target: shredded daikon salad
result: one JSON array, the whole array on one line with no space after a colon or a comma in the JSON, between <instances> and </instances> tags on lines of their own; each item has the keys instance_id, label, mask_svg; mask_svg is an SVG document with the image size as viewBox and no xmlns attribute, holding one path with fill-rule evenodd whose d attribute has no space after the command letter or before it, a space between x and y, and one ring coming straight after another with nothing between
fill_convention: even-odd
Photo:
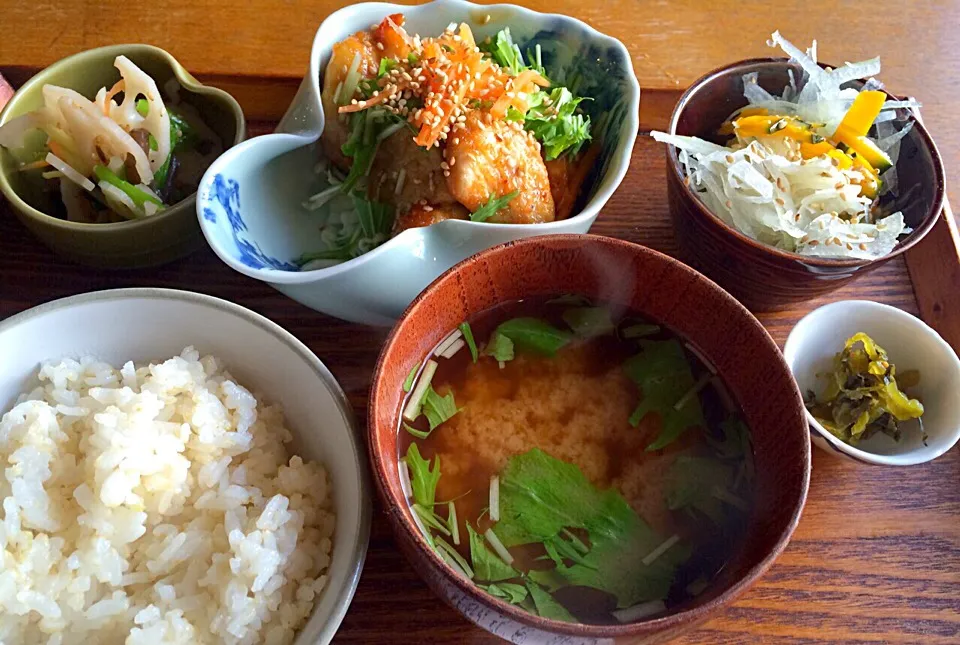
<instances>
[{"instance_id":1,"label":"shredded daikon salad","mask_svg":"<svg viewBox=\"0 0 960 645\"><path fill-rule=\"evenodd\" d=\"M222 149L220 140L187 105L173 107L165 103L155 80L122 54L113 61L122 78L110 88L102 87L92 101L73 89L47 84L42 87L43 107L11 120L0 128L0 145L11 150L27 150L27 134L38 129L48 136L38 158L21 164L22 171L42 171L43 180L59 180L59 191L69 221L92 223L112 222L151 216L194 192L205 169ZM174 79L164 88L175 104L180 88Z\"/></svg>"},{"instance_id":2,"label":"shredded daikon salad","mask_svg":"<svg viewBox=\"0 0 960 645\"><path fill-rule=\"evenodd\" d=\"M895 165L901 140L910 130L913 122L898 119L898 110L920 106L914 101L889 100L873 76L881 71L879 58L823 70L816 62L816 41L805 53L774 31L769 46L779 46L804 72L799 80L790 71L790 82L777 97L758 85L756 73L743 75L743 86L748 105L732 114L719 130L719 134L733 136L725 147L699 138L652 131L655 140L676 146L689 183L709 209L734 229L770 246L804 255L831 258L876 259L892 252L900 236L910 232L901 212L884 213L878 197L897 190ZM843 86L852 81L870 77L860 90Z\"/></svg>"}]
</instances>

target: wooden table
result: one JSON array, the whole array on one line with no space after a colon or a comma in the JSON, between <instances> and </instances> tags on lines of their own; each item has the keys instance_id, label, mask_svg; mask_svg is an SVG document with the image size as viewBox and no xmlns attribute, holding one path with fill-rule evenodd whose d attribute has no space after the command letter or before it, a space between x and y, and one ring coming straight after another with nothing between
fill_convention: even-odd
<instances>
[{"instance_id":1,"label":"wooden table","mask_svg":"<svg viewBox=\"0 0 960 645\"><path fill-rule=\"evenodd\" d=\"M960 449L930 464L901 470L849 465L815 451L809 501L793 541L768 574L726 611L676 643L960 643ZM849 3L811 0L796 7L757 2L717 0L702 8L698 1L641 3L634 0L582 3L575 0L526 0L520 4L578 16L627 43L645 93L640 112L644 129L663 127L681 88L706 71L731 60L768 53L762 42L778 26L798 44L819 36L821 57L835 62L884 55L883 78L895 92L919 96L925 104L925 118L941 148L953 187L960 178L960 129L955 116L960 100L960 31L960 2L875 2L866 10ZM338 0L311 0L297 4L256 0L240 5L213 0L131 4L117 1L70 4L0 0L0 71L17 84L38 68L79 50L108 43L142 41L166 47L201 78L232 90L247 110L252 134L265 133L282 112L302 76L315 27L330 11L345 3ZM95 271L63 263L35 241L0 202L0 319L59 296L125 286L162 286L194 290L238 302L278 322L312 348L335 374L363 419L370 375L386 331L352 325L312 312L261 284L229 270L209 250L159 269L130 272ZM355 599L335 641L339 643L494 643L498 640L468 623L434 597L396 550L391 534L376 507L368 559ZM677 252L665 209L663 150L641 137L627 178L591 231L619 237L669 253ZM825 299L761 319L780 344L798 317L824 301L863 296L927 316L938 302L918 302L917 294L943 293L943 286L925 282L916 292L900 259ZM922 258L949 269L949 230L941 226L940 251Z\"/></svg>"}]
</instances>

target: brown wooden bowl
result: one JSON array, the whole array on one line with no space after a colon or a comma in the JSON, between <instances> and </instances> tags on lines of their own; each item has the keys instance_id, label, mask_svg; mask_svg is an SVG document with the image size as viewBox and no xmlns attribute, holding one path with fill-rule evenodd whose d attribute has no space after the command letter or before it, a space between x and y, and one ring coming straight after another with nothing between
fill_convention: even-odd
<instances>
[{"instance_id":1,"label":"brown wooden bowl","mask_svg":"<svg viewBox=\"0 0 960 645\"><path fill-rule=\"evenodd\" d=\"M816 297L839 287L853 278L877 267L911 248L929 232L941 212L945 192L943 163L934 143L924 126L911 115L905 118L913 122L913 129L901 142L900 155L896 165L899 185L893 210L902 210L907 225L915 230L900 241L890 254L875 260L814 258L780 250L757 241L729 226L710 211L685 182L685 175L674 146L666 145L668 201L682 256L754 310L771 310ZM712 71L695 82L681 97L673 113L669 133L695 136L721 143L716 134L718 127L731 113L747 104L743 94L742 75L757 71L759 86L778 95L788 81L788 69L799 79L803 70L786 59L763 58L741 61Z\"/></svg>"},{"instance_id":2,"label":"brown wooden bowl","mask_svg":"<svg viewBox=\"0 0 960 645\"><path fill-rule=\"evenodd\" d=\"M609 238L590 235L558 235L525 239L491 248L460 263L442 275L412 303L390 334L376 366L368 413L368 446L378 493L403 553L435 592L478 626L515 643L546 642L546 637L565 636L567 643L593 642L597 639L613 639L618 643L652 643L665 641L707 619L751 585L783 550L798 522L808 489L811 458L807 423L800 393L774 341L748 310L714 283L678 261L641 246ZM488 595L454 572L432 551L415 524L399 481L397 421L401 412L404 378L442 338L463 321L497 304L526 297L572 293L625 305L680 334L716 367L742 411L752 434L755 455L757 500L741 545L722 572L701 596L663 617L625 625L605 626L566 623L542 619Z\"/></svg>"}]
</instances>

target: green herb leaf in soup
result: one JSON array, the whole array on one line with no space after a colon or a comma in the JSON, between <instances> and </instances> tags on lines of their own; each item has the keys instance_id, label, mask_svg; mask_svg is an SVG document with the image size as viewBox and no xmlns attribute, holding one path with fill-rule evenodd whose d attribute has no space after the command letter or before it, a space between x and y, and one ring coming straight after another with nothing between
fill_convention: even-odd
<instances>
[{"instance_id":1,"label":"green herb leaf in soup","mask_svg":"<svg viewBox=\"0 0 960 645\"><path fill-rule=\"evenodd\" d=\"M510 319L497 327L495 334L500 334L510 339L517 349L529 351L548 356L552 356L560 349L569 343L573 337L571 333L556 328L541 319L528 317Z\"/></svg>"},{"instance_id":2,"label":"green herb leaf in soup","mask_svg":"<svg viewBox=\"0 0 960 645\"><path fill-rule=\"evenodd\" d=\"M431 387L427 390L423 403L422 412L427 417L431 431L444 422L456 415L459 411L456 405L452 390L442 397Z\"/></svg>"},{"instance_id":3,"label":"green herb leaf in soup","mask_svg":"<svg viewBox=\"0 0 960 645\"><path fill-rule=\"evenodd\" d=\"M606 307L580 307L566 310L562 315L563 319L577 336L583 338L591 338L612 333L615 328L610 312Z\"/></svg>"},{"instance_id":4,"label":"green herb leaf in soup","mask_svg":"<svg viewBox=\"0 0 960 645\"><path fill-rule=\"evenodd\" d=\"M608 592L617 597L617 607L628 607L643 601L664 598L672 582L677 564L686 558L687 552L678 545L646 565L643 560L665 541L639 517L615 490L597 490L576 466L556 459L536 448L511 458L500 476L500 520L495 529L505 546L550 542L555 548L561 535L576 549L569 535L571 530L586 530L590 550L575 560L574 566L559 566L549 571L530 571L530 578L551 588L569 585L588 586Z\"/></svg>"},{"instance_id":5,"label":"green herb leaf in soup","mask_svg":"<svg viewBox=\"0 0 960 645\"><path fill-rule=\"evenodd\" d=\"M484 351L485 355L491 356L496 360L502 363L512 360L515 355L513 342L510 338L503 334L498 332L494 332Z\"/></svg>"},{"instance_id":6,"label":"green herb leaf in soup","mask_svg":"<svg viewBox=\"0 0 960 645\"><path fill-rule=\"evenodd\" d=\"M533 580L528 579L525 584L533 600L536 612L539 616L548 619L569 622L578 622L576 618L565 608L559 603L545 590Z\"/></svg>"},{"instance_id":7,"label":"green herb leaf in soup","mask_svg":"<svg viewBox=\"0 0 960 645\"><path fill-rule=\"evenodd\" d=\"M498 582L521 577L519 572L505 562L488 548L483 537L474 530L468 522L467 527L469 536L470 554L476 579L481 581Z\"/></svg>"},{"instance_id":8,"label":"green herb leaf in soup","mask_svg":"<svg viewBox=\"0 0 960 645\"><path fill-rule=\"evenodd\" d=\"M411 443L404 459L410 471L410 481L415 503L431 510L435 502L436 487L440 477L440 460L437 456L431 469L431 462L423 458L416 443Z\"/></svg>"},{"instance_id":9,"label":"green herb leaf in soup","mask_svg":"<svg viewBox=\"0 0 960 645\"><path fill-rule=\"evenodd\" d=\"M660 435L647 447L648 451L661 449L674 441L688 428L704 425L704 418L698 396L688 396L678 410L675 406L697 385L681 343L675 339L646 342L641 352L627 361L624 366L625 374L638 385L641 391L641 400L629 420L635 427L651 412L659 413L662 424Z\"/></svg>"},{"instance_id":10,"label":"green herb leaf in soup","mask_svg":"<svg viewBox=\"0 0 960 645\"><path fill-rule=\"evenodd\" d=\"M732 490L735 474L733 466L712 458L700 457L683 454L677 457L667 474L666 501L668 508L672 510L685 509L695 509L710 518L718 526L723 524L726 512L730 510L727 506L743 511L747 510L746 502L740 499Z\"/></svg>"},{"instance_id":11,"label":"green herb leaf in soup","mask_svg":"<svg viewBox=\"0 0 960 645\"><path fill-rule=\"evenodd\" d=\"M473 362L476 363L478 359L478 349L472 331L470 324L467 322L463 322L458 326L468 347Z\"/></svg>"},{"instance_id":12,"label":"green herb leaf in soup","mask_svg":"<svg viewBox=\"0 0 960 645\"><path fill-rule=\"evenodd\" d=\"M501 583L492 583L487 585L479 584L478 586L489 594L512 604L519 604L526 600L529 594L526 587L522 585L514 583L503 582Z\"/></svg>"}]
</instances>

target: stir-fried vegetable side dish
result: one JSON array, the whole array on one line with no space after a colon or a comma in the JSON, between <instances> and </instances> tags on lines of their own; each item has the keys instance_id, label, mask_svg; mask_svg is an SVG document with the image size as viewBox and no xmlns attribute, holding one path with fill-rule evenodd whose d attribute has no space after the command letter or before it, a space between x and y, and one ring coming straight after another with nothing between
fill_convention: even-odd
<instances>
[{"instance_id":1,"label":"stir-fried vegetable side dish","mask_svg":"<svg viewBox=\"0 0 960 645\"><path fill-rule=\"evenodd\" d=\"M190 106L177 104L178 86L174 81L166 87L169 100L165 102L154 80L125 56L118 56L114 63L122 78L110 88L101 88L92 101L73 90L48 84L42 88L44 107L14 119L0 128L0 146L12 149L21 149L29 132L41 129L48 137L40 158L21 166L23 172L37 172L59 189L66 220L90 223L114 222L151 216L195 192L204 170L222 150L222 143Z\"/></svg>"},{"instance_id":2,"label":"stir-fried vegetable side dish","mask_svg":"<svg viewBox=\"0 0 960 645\"><path fill-rule=\"evenodd\" d=\"M451 24L440 36L424 38L406 33L402 14L394 14L369 31L360 32L335 45L323 79L322 100L326 122L322 138L325 160L318 166L328 186L305 202L306 209L318 212L325 248L303 256L300 261L338 262L354 258L408 228L426 226L449 219L522 224L549 222L570 216L598 149L591 145L591 120L579 108L584 99L553 83L542 64L539 45L524 55L512 40L509 28L478 44L468 24Z\"/></svg>"},{"instance_id":3,"label":"stir-fried vegetable side dish","mask_svg":"<svg viewBox=\"0 0 960 645\"><path fill-rule=\"evenodd\" d=\"M819 398L811 391L807 393L806 404L808 409L824 428L846 443L854 445L879 431L898 441L902 438L901 422L921 418L924 408L920 401L908 397L901 388L909 388L919 383L920 375L918 371L905 371L898 376L894 364L890 362L886 352L864 333L857 333L846 341L844 348L834 358L833 371L823 375L827 380L826 388Z\"/></svg>"},{"instance_id":4,"label":"stir-fried vegetable side dish","mask_svg":"<svg viewBox=\"0 0 960 645\"><path fill-rule=\"evenodd\" d=\"M731 139L723 146L697 138L653 132L654 139L676 146L688 179L708 207L726 223L754 239L784 250L812 256L871 259L891 253L901 235L910 232L900 211L891 213L877 198L897 190L895 162L901 140L909 131L913 122L897 120L897 110L916 105L909 101L889 101L880 83L871 78L860 90L845 86L856 80L880 73L880 58L823 70L816 62L815 45L805 54L775 31L770 44L779 47L803 68L802 79L792 79L779 97L758 86L756 72L743 77L744 95L749 105L733 113L717 134Z\"/></svg>"},{"instance_id":5,"label":"stir-fried vegetable side dish","mask_svg":"<svg viewBox=\"0 0 960 645\"><path fill-rule=\"evenodd\" d=\"M753 498L753 463L749 435L716 375L677 337L614 306L598 306L579 297L515 301L483 313L452 331L402 383L406 396L398 423L400 471L413 515L428 543L449 566L490 594L544 618L589 623L629 622L666 611L669 607L703 591L731 555L744 528Z\"/></svg>"}]
</instances>

